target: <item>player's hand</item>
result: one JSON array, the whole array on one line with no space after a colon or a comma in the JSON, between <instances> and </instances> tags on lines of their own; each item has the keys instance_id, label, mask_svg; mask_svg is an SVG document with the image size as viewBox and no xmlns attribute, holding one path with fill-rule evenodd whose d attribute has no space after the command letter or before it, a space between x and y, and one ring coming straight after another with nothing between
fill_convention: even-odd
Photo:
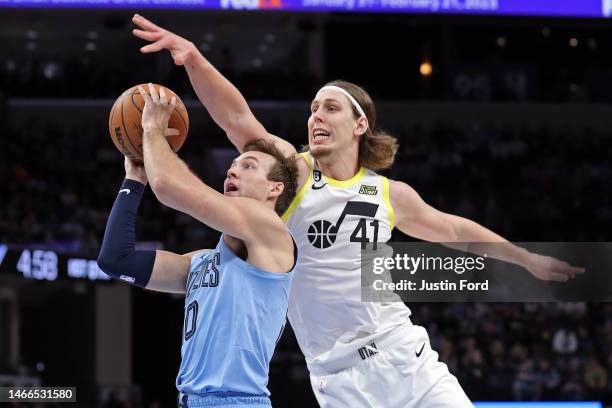
<instances>
[{"instance_id":1,"label":"player's hand","mask_svg":"<svg viewBox=\"0 0 612 408\"><path fill-rule=\"evenodd\" d=\"M174 96L169 99L163 87L160 87L159 94L157 92L155 88L152 84L148 84L148 94L141 85L138 87L139 91L145 102L145 104L142 115L142 126L145 133L148 131L160 131L163 135L168 136L173 131L168 129L168 122L176 105L176 97Z\"/></svg>"},{"instance_id":2,"label":"player's hand","mask_svg":"<svg viewBox=\"0 0 612 408\"><path fill-rule=\"evenodd\" d=\"M565 282L575 277L576 275L584 273L585 269L572 266L568 263L554 258L533 253L530 253L525 268L535 277L541 280Z\"/></svg>"},{"instance_id":3,"label":"player's hand","mask_svg":"<svg viewBox=\"0 0 612 408\"><path fill-rule=\"evenodd\" d=\"M126 157L125 156L124 165L126 174L125 178L137 181L145 185L146 185L148 181L146 173L143 164L134 161Z\"/></svg>"},{"instance_id":4,"label":"player's hand","mask_svg":"<svg viewBox=\"0 0 612 408\"><path fill-rule=\"evenodd\" d=\"M148 45L141 47L140 52L147 53L157 52L163 49L169 50L176 65L184 65L194 53L198 52L194 44L186 39L175 34L158 26L149 20L137 14L132 17L132 22L137 25L140 29L134 29L132 34L137 37L150 42Z\"/></svg>"}]
</instances>

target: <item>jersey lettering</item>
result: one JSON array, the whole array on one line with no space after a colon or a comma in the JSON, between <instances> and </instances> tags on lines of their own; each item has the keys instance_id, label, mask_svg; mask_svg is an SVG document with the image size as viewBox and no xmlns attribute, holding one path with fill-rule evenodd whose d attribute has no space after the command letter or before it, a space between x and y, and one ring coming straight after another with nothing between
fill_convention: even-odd
<instances>
[{"instance_id":1,"label":"jersey lettering","mask_svg":"<svg viewBox=\"0 0 612 408\"><path fill-rule=\"evenodd\" d=\"M185 315L184 328L185 332L184 337L184 341L188 340L192 337L196 330L197 326L198 303L195 299L194 301L190 303L186 310Z\"/></svg>"},{"instance_id":2,"label":"jersey lettering","mask_svg":"<svg viewBox=\"0 0 612 408\"><path fill-rule=\"evenodd\" d=\"M308 239L313 246L320 249L324 249L329 247L335 243L338 232L347 215L354 215L372 218L376 215L379 205L374 203L358 201L348 201L345 206L339 218L333 226L329 220L317 220L312 223L308 230ZM351 242L362 242L362 248L365 248L365 235L365 218L361 218L356 229L351 235ZM363 235L357 239L357 230L363 227L364 229ZM376 240L378 233L378 222L376 222L375 233ZM364 225L361 224L362 220Z\"/></svg>"},{"instance_id":3,"label":"jersey lettering","mask_svg":"<svg viewBox=\"0 0 612 408\"><path fill-rule=\"evenodd\" d=\"M213 256L207 258L199 267L199 268L191 272L188 277L186 298L187 296L188 298L192 291L196 290L201 287L208 287L213 288L218 286L219 282L219 271L218 267L220 264L220 253L216 252Z\"/></svg>"}]
</instances>

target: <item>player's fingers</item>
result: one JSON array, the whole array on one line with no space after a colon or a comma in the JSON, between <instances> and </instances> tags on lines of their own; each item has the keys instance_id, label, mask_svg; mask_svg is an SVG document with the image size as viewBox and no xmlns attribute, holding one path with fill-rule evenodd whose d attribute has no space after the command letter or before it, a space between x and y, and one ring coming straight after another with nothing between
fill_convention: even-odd
<instances>
[{"instance_id":1,"label":"player's fingers","mask_svg":"<svg viewBox=\"0 0 612 408\"><path fill-rule=\"evenodd\" d=\"M581 274L585 271L580 268L568 267L560 271L557 272L562 273L572 277L573 279L576 275Z\"/></svg>"},{"instance_id":2,"label":"player's fingers","mask_svg":"<svg viewBox=\"0 0 612 408\"><path fill-rule=\"evenodd\" d=\"M159 99L161 104L165 106L168 104L167 97L164 87L160 86L159 91Z\"/></svg>"},{"instance_id":3,"label":"player's fingers","mask_svg":"<svg viewBox=\"0 0 612 408\"><path fill-rule=\"evenodd\" d=\"M165 136L167 137L176 136L180 134L179 130L177 129L171 128L167 128L165 131Z\"/></svg>"},{"instance_id":4,"label":"player's fingers","mask_svg":"<svg viewBox=\"0 0 612 408\"><path fill-rule=\"evenodd\" d=\"M171 100L170 101L170 108L174 109L176 105L176 96L172 96Z\"/></svg>"},{"instance_id":5,"label":"player's fingers","mask_svg":"<svg viewBox=\"0 0 612 408\"><path fill-rule=\"evenodd\" d=\"M149 41L156 41L160 39L162 35L162 33L157 31L146 31L138 29L133 29L133 35L139 38Z\"/></svg>"},{"instance_id":6,"label":"player's fingers","mask_svg":"<svg viewBox=\"0 0 612 408\"><path fill-rule=\"evenodd\" d=\"M146 30L158 30L161 28L149 20L138 14L135 14L132 19L132 22L142 28Z\"/></svg>"},{"instance_id":7,"label":"player's fingers","mask_svg":"<svg viewBox=\"0 0 612 408\"><path fill-rule=\"evenodd\" d=\"M148 84L149 94L152 102L157 103L159 102L159 98L156 90L152 83L150 83Z\"/></svg>"},{"instance_id":8,"label":"player's fingers","mask_svg":"<svg viewBox=\"0 0 612 408\"><path fill-rule=\"evenodd\" d=\"M150 103L152 102L150 97L149 95L142 86L138 86L138 90L145 103Z\"/></svg>"},{"instance_id":9,"label":"player's fingers","mask_svg":"<svg viewBox=\"0 0 612 408\"><path fill-rule=\"evenodd\" d=\"M157 52L165 48L165 46L159 41L156 42L142 47L140 49L141 54L142 53L148 53Z\"/></svg>"},{"instance_id":10,"label":"player's fingers","mask_svg":"<svg viewBox=\"0 0 612 408\"><path fill-rule=\"evenodd\" d=\"M555 270L560 273L565 273L563 274L571 275L573 278L574 275L584 273L584 268L576 267L570 265L569 263L565 262L561 262L556 265L555 266Z\"/></svg>"},{"instance_id":11,"label":"player's fingers","mask_svg":"<svg viewBox=\"0 0 612 408\"><path fill-rule=\"evenodd\" d=\"M569 280L569 276L568 275L556 272L550 272L549 278L548 280L556 281L561 282L566 282Z\"/></svg>"}]
</instances>

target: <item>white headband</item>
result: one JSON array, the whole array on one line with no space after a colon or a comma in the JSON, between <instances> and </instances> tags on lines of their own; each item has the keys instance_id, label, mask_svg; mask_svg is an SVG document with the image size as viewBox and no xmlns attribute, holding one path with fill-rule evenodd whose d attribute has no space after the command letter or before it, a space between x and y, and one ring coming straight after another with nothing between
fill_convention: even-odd
<instances>
[{"instance_id":1,"label":"white headband","mask_svg":"<svg viewBox=\"0 0 612 408\"><path fill-rule=\"evenodd\" d=\"M334 90L340 92L346 96L349 100L355 109L357 110L361 117L367 118L363 110L359 104L353 96L348 92L344 89L340 87L332 85L322 87L319 91L319 92L327 90Z\"/></svg>"}]
</instances>

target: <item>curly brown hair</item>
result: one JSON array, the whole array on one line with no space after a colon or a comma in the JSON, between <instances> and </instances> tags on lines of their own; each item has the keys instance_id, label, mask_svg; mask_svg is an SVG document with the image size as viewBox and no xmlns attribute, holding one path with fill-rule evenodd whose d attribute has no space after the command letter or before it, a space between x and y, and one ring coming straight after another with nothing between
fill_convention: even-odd
<instances>
[{"instance_id":1,"label":"curly brown hair","mask_svg":"<svg viewBox=\"0 0 612 408\"><path fill-rule=\"evenodd\" d=\"M367 117L369 126L367 130L360 139L359 146L359 155L358 157L359 165L375 171L386 169L393 165L398 148L397 139L384 131L376 129L376 112L374 103L369 94L362 87L347 81L337 80L326 83L325 86L336 86L341 88L348 92L360 105ZM354 106L352 108L355 119L360 116ZM308 151L308 145L305 145L302 151Z\"/></svg>"},{"instance_id":2,"label":"curly brown hair","mask_svg":"<svg viewBox=\"0 0 612 408\"><path fill-rule=\"evenodd\" d=\"M297 184L298 173L298 169L295 156L285 157L282 152L278 149L273 141L260 138L248 143L243 147L243 152L253 151L257 151L268 154L274 157L275 163L269 171L266 179L283 183L284 187L283 191L275 203L275 212L281 216L290 205L297 192L298 182Z\"/></svg>"}]
</instances>

